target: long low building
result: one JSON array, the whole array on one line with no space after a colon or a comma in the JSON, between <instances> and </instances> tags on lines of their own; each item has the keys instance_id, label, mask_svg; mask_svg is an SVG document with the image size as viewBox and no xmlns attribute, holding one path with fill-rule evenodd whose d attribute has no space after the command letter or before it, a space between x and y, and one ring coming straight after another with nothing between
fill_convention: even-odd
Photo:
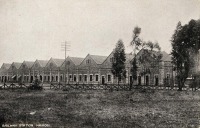
<instances>
[{"instance_id":1,"label":"long low building","mask_svg":"<svg viewBox=\"0 0 200 128\"><path fill-rule=\"evenodd\" d=\"M118 83L129 84L134 82L132 78L131 67L133 66L131 65L134 55L130 54L126 54L126 63L125 61L126 69L126 78L120 79L116 78L112 73L111 68L112 70L113 55L112 51L109 56L105 56L93 55L88 54L85 58L75 57L69 57L69 56L65 59L50 58L50 60L36 60L35 62L27 61L21 62L23 63L14 62L10 64L3 63L0 69L0 80L2 83L7 82L21 82L26 83L33 82L36 76L44 83L56 82L63 83L65 82L71 84L79 84L77 83L86 84L111 84ZM155 85L162 85L167 81L168 83L172 82L175 77L175 73L173 70L173 66L171 62L171 56L163 51L162 54L162 59L158 62L154 61L154 59L151 55L147 54L147 58L152 60L148 62L141 61L137 61L137 79L135 82L136 84ZM136 56L136 60L145 60L145 58L141 58L144 53L149 50L142 49Z\"/></svg>"}]
</instances>

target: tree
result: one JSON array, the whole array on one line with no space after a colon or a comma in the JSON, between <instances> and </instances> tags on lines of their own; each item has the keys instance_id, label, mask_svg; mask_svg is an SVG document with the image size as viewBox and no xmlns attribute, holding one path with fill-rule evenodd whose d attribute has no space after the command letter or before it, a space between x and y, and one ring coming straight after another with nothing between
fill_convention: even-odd
<instances>
[{"instance_id":1,"label":"tree","mask_svg":"<svg viewBox=\"0 0 200 128\"><path fill-rule=\"evenodd\" d=\"M133 82L137 80L137 70L138 68L136 58L134 58L132 62L131 72L132 76Z\"/></svg>"},{"instance_id":2,"label":"tree","mask_svg":"<svg viewBox=\"0 0 200 128\"><path fill-rule=\"evenodd\" d=\"M126 78L126 75L125 62L126 61L125 50L124 44L122 40L119 40L116 45L116 48L114 50L113 57L114 61L112 63L112 72L114 76L118 78L118 85L119 83L119 79Z\"/></svg>"},{"instance_id":3,"label":"tree","mask_svg":"<svg viewBox=\"0 0 200 128\"><path fill-rule=\"evenodd\" d=\"M198 59L196 57L192 57L192 55L197 55L200 48L200 20L194 21L196 20L191 20L189 23L183 26L182 27L181 22L178 22L176 29L173 35L172 36L171 42L172 48L171 55L172 53L172 62L176 67L177 76L179 91L181 91L192 67L193 67L198 63Z\"/></svg>"},{"instance_id":4,"label":"tree","mask_svg":"<svg viewBox=\"0 0 200 128\"><path fill-rule=\"evenodd\" d=\"M141 40L139 37L139 35L141 32L141 28L137 26L136 26L133 31L133 40L131 42L131 46L133 47L134 55L135 56L132 62L131 72L133 80L134 81L138 80L137 79L137 71L138 69L137 62L138 61L144 65L142 66L146 68L146 64L147 66L150 62L151 64L152 58L155 59L153 60L159 63L160 59L161 61L162 55L160 51L161 49L157 41L154 43L151 41L146 42ZM142 50L142 48L144 52L142 53L141 57L137 60L136 57L136 50ZM141 73L144 75L150 71L151 70L145 70L145 73ZM151 56L152 56L152 57L148 57ZM148 67L147 69L149 69Z\"/></svg>"},{"instance_id":5,"label":"tree","mask_svg":"<svg viewBox=\"0 0 200 128\"><path fill-rule=\"evenodd\" d=\"M161 61L162 57L161 51L161 47L159 45L157 41L154 43L152 41L148 41L148 42L144 44L146 45L145 49L147 49L148 54L152 56L154 59L154 61L159 62Z\"/></svg>"},{"instance_id":6,"label":"tree","mask_svg":"<svg viewBox=\"0 0 200 128\"><path fill-rule=\"evenodd\" d=\"M130 44L133 48L134 54L135 56L136 54L136 50L139 50L139 46L143 45L142 44L142 41L139 37L140 32L141 34L141 28L137 26L136 26L133 31L133 39Z\"/></svg>"}]
</instances>

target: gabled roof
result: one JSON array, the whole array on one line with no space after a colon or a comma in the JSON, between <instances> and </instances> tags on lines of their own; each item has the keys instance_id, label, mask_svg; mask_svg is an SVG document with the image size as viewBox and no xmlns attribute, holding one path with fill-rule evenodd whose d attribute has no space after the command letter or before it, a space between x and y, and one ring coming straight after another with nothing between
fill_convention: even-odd
<instances>
[{"instance_id":1,"label":"gabled roof","mask_svg":"<svg viewBox=\"0 0 200 128\"><path fill-rule=\"evenodd\" d=\"M104 56L94 55L90 55L93 60L98 64L102 64L107 57L108 56Z\"/></svg>"},{"instance_id":2,"label":"gabled roof","mask_svg":"<svg viewBox=\"0 0 200 128\"><path fill-rule=\"evenodd\" d=\"M128 63L134 58L134 54L133 56L130 52L129 54L125 54L126 58L126 62L124 63Z\"/></svg>"},{"instance_id":3,"label":"gabled roof","mask_svg":"<svg viewBox=\"0 0 200 128\"><path fill-rule=\"evenodd\" d=\"M162 56L161 60L164 61L173 61L171 59L171 55L170 55L164 51L161 52ZM139 54L146 51L153 53L156 53L156 51L152 51L145 49L143 49L139 51L136 56L137 56L141 55ZM152 54L151 53L151 55L152 55Z\"/></svg>"},{"instance_id":4,"label":"gabled roof","mask_svg":"<svg viewBox=\"0 0 200 128\"><path fill-rule=\"evenodd\" d=\"M34 62L30 61L24 61L23 63L27 65L28 68L31 68L33 66Z\"/></svg>"},{"instance_id":5,"label":"gabled roof","mask_svg":"<svg viewBox=\"0 0 200 128\"><path fill-rule=\"evenodd\" d=\"M14 65L18 70L22 64L22 63L17 62L13 62L12 65Z\"/></svg>"},{"instance_id":6,"label":"gabled roof","mask_svg":"<svg viewBox=\"0 0 200 128\"><path fill-rule=\"evenodd\" d=\"M162 51L161 54L163 55L161 60L164 61L172 61L171 56L172 55L170 55L164 51Z\"/></svg>"},{"instance_id":7,"label":"gabled roof","mask_svg":"<svg viewBox=\"0 0 200 128\"><path fill-rule=\"evenodd\" d=\"M3 67L4 65L5 69L9 69L11 65L12 64L7 63L3 63L2 66Z\"/></svg>"},{"instance_id":8,"label":"gabled roof","mask_svg":"<svg viewBox=\"0 0 200 128\"><path fill-rule=\"evenodd\" d=\"M57 66L58 67L59 67L64 63L64 59L51 58L55 63Z\"/></svg>"},{"instance_id":9,"label":"gabled roof","mask_svg":"<svg viewBox=\"0 0 200 128\"><path fill-rule=\"evenodd\" d=\"M84 59L85 58L73 57L69 57L74 63L76 65L80 65L81 63Z\"/></svg>"},{"instance_id":10,"label":"gabled roof","mask_svg":"<svg viewBox=\"0 0 200 128\"><path fill-rule=\"evenodd\" d=\"M48 60L35 60L39 62L37 63L39 63L41 67L45 67L48 62Z\"/></svg>"}]
</instances>

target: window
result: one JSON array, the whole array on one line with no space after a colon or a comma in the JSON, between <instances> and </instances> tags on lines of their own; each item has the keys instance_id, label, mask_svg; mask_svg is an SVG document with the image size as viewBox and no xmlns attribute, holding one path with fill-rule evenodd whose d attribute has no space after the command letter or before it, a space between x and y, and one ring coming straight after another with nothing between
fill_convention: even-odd
<instances>
[{"instance_id":1,"label":"window","mask_svg":"<svg viewBox=\"0 0 200 128\"><path fill-rule=\"evenodd\" d=\"M79 75L79 81L82 81L82 75Z\"/></svg>"},{"instance_id":2,"label":"window","mask_svg":"<svg viewBox=\"0 0 200 128\"><path fill-rule=\"evenodd\" d=\"M112 81L111 80L111 75L108 75L108 82Z\"/></svg>"},{"instance_id":3,"label":"window","mask_svg":"<svg viewBox=\"0 0 200 128\"><path fill-rule=\"evenodd\" d=\"M93 75L90 75L90 81L93 81Z\"/></svg>"},{"instance_id":4,"label":"window","mask_svg":"<svg viewBox=\"0 0 200 128\"><path fill-rule=\"evenodd\" d=\"M169 79L170 78L170 74L167 74L167 77L165 78Z\"/></svg>"},{"instance_id":5,"label":"window","mask_svg":"<svg viewBox=\"0 0 200 128\"><path fill-rule=\"evenodd\" d=\"M70 61L66 61L66 65L70 65Z\"/></svg>"},{"instance_id":6,"label":"window","mask_svg":"<svg viewBox=\"0 0 200 128\"><path fill-rule=\"evenodd\" d=\"M71 82L72 80L72 75L69 75L69 78Z\"/></svg>"},{"instance_id":7,"label":"window","mask_svg":"<svg viewBox=\"0 0 200 128\"><path fill-rule=\"evenodd\" d=\"M114 58L112 56L110 59L110 62L114 62Z\"/></svg>"},{"instance_id":8,"label":"window","mask_svg":"<svg viewBox=\"0 0 200 128\"><path fill-rule=\"evenodd\" d=\"M98 75L95 75L95 80L98 81Z\"/></svg>"},{"instance_id":9,"label":"window","mask_svg":"<svg viewBox=\"0 0 200 128\"><path fill-rule=\"evenodd\" d=\"M74 75L74 82L76 82L76 75Z\"/></svg>"},{"instance_id":10,"label":"window","mask_svg":"<svg viewBox=\"0 0 200 128\"><path fill-rule=\"evenodd\" d=\"M50 68L53 68L53 63L50 63Z\"/></svg>"},{"instance_id":11,"label":"window","mask_svg":"<svg viewBox=\"0 0 200 128\"><path fill-rule=\"evenodd\" d=\"M91 60L89 58L87 61L86 59L86 64L92 63L91 62Z\"/></svg>"},{"instance_id":12,"label":"window","mask_svg":"<svg viewBox=\"0 0 200 128\"><path fill-rule=\"evenodd\" d=\"M88 82L87 81L87 75L84 75L84 81Z\"/></svg>"}]
</instances>

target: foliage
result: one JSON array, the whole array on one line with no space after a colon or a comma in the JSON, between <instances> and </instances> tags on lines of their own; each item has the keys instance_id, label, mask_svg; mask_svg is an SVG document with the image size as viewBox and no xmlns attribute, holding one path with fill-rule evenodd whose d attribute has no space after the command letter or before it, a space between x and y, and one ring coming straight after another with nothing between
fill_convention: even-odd
<instances>
[{"instance_id":1,"label":"foliage","mask_svg":"<svg viewBox=\"0 0 200 128\"><path fill-rule=\"evenodd\" d=\"M200 48L200 20L194 21L196 20L191 20L189 23L183 26L182 27L181 22L178 22L176 29L173 35L171 40L172 50L171 55L172 53L172 63L177 66L176 67L178 82L179 90L182 90L182 88L185 82L191 68L194 67L196 62L195 63L196 58L190 56L195 55L197 55Z\"/></svg>"},{"instance_id":2,"label":"foliage","mask_svg":"<svg viewBox=\"0 0 200 128\"><path fill-rule=\"evenodd\" d=\"M154 44L152 41L148 41L146 44L146 45L150 50L151 51L155 50L160 51L161 49L161 48L158 43L157 40Z\"/></svg>"},{"instance_id":3,"label":"foliage","mask_svg":"<svg viewBox=\"0 0 200 128\"><path fill-rule=\"evenodd\" d=\"M130 44L133 48L134 54L136 54L136 50L139 50L139 46L143 45L142 44L142 41L139 37L140 32L141 34L141 28L137 26L136 26L133 31L133 39Z\"/></svg>"},{"instance_id":4,"label":"foliage","mask_svg":"<svg viewBox=\"0 0 200 128\"><path fill-rule=\"evenodd\" d=\"M119 79L127 77L126 76L125 61L126 61L125 50L124 44L122 40L119 40L116 45L116 48L114 50L114 56L113 54L114 58L113 56L114 61L112 63L112 72L114 76L118 78L118 82L119 84Z\"/></svg>"},{"instance_id":5,"label":"foliage","mask_svg":"<svg viewBox=\"0 0 200 128\"><path fill-rule=\"evenodd\" d=\"M133 80L137 80L137 67L138 69L136 58L134 58L132 62L132 66L131 70L132 78Z\"/></svg>"},{"instance_id":6,"label":"foliage","mask_svg":"<svg viewBox=\"0 0 200 128\"><path fill-rule=\"evenodd\" d=\"M141 75L144 75L151 72L147 66L149 64L153 62L151 61L154 61L158 63L161 60L162 56L161 52L161 48L156 40L156 42L154 42L150 41L146 42L142 40L139 37L140 32L141 34L141 28L140 28L137 26L136 26L133 31L133 39L131 43L131 44L133 47L134 54L136 58L136 50L138 50L143 51L139 58L138 57L137 61L135 57L132 63L131 71L133 80L136 80L137 78L137 69L138 71L137 62L138 60L138 63L142 64L145 69L144 71L141 71Z\"/></svg>"}]
</instances>

